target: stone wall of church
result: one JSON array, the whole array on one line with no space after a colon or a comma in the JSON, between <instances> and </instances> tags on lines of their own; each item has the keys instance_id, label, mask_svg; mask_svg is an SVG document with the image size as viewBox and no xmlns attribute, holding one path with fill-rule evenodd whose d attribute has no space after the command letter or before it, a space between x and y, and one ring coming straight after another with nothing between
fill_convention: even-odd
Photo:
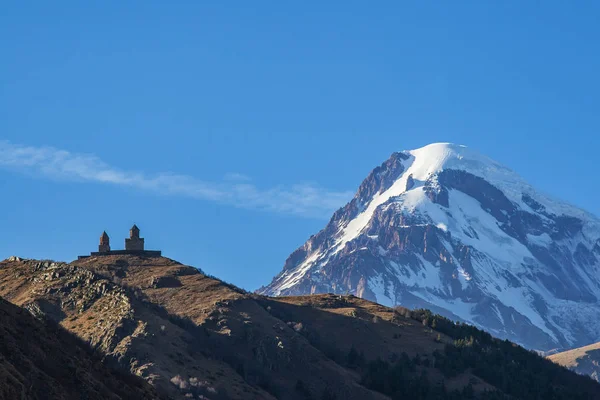
<instances>
[{"instance_id":1,"label":"stone wall of church","mask_svg":"<svg viewBox=\"0 0 600 400\"><path fill-rule=\"evenodd\" d=\"M144 239L142 238L127 238L129 239L125 239L125 250L134 251L139 251L144 250Z\"/></svg>"}]
</instances>

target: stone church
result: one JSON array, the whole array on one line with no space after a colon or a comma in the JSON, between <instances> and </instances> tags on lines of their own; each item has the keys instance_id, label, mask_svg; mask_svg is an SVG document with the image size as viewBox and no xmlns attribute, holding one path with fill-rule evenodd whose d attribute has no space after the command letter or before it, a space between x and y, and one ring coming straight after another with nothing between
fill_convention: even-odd
<instances>
[{"instance_id":1,"label":"stone church","mask_svg":"<svg viewBox=\"0 0 600 400\"><path fill-rule=\"evenodd\" d=\"M161 257L161 251L155 250L145 250L144 239L140 237L140 229L134 224L130 230L130 237L125 239L125 250L111 250L110 243L110 239L105 230L100 237L100 241L97 252L93 252L86 256L79 256L78 259L94 256L119 255L135 255L151 257Z\"/></svg>"}]
</instances>

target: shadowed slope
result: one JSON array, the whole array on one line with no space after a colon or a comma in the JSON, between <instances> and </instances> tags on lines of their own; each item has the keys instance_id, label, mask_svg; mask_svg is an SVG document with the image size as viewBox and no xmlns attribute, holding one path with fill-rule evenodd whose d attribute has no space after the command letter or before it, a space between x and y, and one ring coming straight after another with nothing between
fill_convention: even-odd
<instances>
[{"instance_id":1,"label":"shadowed slope","mask_svg":"<svg viewBox=\"0 0 600 400\"><path fill-rule=\"evenodd\" d=\"M54 323L38 321L27 311L0 298L0 399L148 399L159 398L154 390L142 380L127 373L116 372L105 367L87 345Z\"/></svg>"}]
</instances>

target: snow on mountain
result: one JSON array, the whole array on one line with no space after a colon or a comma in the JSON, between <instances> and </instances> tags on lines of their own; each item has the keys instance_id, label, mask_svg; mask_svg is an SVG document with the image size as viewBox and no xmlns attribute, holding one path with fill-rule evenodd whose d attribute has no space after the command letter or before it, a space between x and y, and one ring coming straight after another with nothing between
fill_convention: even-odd
<instances>
[{"instance_id":1,"label":"snow on mountain","mask_svg":"<svg viewBox=\"0 0 600 400\"><path fill-rule=\"evenodd\" d=\"M396 153L369 174L350 203L336 212L326 227L311 238L288 258L281 273L258 292L275 296L330 292L350 293L388 305L429 308L446 316L474 324L498 336L512 340L534 349L570 348L599 340L600 316L600 220L587 212L538 192L513 171L466 147L447 143L436 143L415 150Z\"/></svg>"}]
</instances>

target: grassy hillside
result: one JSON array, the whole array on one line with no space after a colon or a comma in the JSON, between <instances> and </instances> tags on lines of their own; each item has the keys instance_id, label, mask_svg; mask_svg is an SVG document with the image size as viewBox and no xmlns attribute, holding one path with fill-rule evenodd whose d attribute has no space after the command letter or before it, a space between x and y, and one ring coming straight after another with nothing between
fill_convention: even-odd
<instances>
[{"instance_id":1,"label":"grassy hillside","mask_svg":"<svg viewBox=\"0 0 600 400\"><path fill-rule=\"evenodd\" d=\"M600 343L595 343L590 345L551 355L548 359L573 371L579 374L587 375L597 381L600 381Z\"/></svg>"}]
</instances>

